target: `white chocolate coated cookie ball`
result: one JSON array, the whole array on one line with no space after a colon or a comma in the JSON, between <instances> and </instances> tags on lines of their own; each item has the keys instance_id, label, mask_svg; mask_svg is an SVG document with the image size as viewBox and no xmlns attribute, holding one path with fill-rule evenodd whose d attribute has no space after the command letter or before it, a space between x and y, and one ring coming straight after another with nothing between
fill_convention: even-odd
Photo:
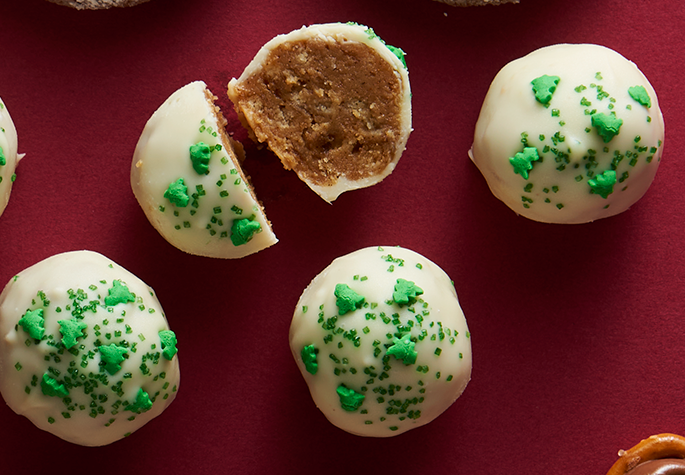
<instances>
[{"instance_id":1,"label":"white chocolate coated cookie ball","mask_svg":"<svg viewBox=\"0 0 685 475\"><path fill-rule=\"evenodd\" d=\"M48 0L51 2L60 5L66 6L80 10L93 10L106 9L114 7L131 7L148 1L150 0Z\"/></svg>"},{"instance_id":2,"label":"white chocolate coated cookie ball","mask_svg":"<svg viewBox=\"0 0 685 475\"><path fill-rule=\"evenodd\" d=\"M470 334L453 285L447 274L434 263L414 251L398 247L369 247L336 259L311 282L300 298L290 327L290 346L298 366L309 387L314 402L332 424L353 434L376 437L394 436L429 423L442 413L461 395L470 379L472 364Z\"/></svg>"},{"instance_id":3,"label":"white chocolate coated cookie ball","mask_svg":"<svg viewBox=\"0 0 685 475\"><path fill-rule=\"evenodd\" d=\"M131 169L131 185L135 196L149 221L170 244L187 253L216 258L240 258L273 245L277 240L261 206L240 166L238 155L242 153L242 147L225 133L225 119L213 102L214 97L202 81L196 81L177 90L163 103L147 122L134 152Z\"/></svg>"},{"instance_id":4,"label":"white chocolate coated cookie ball","mask_svg":"<svg viewBox=\"0 0 685 475\"><path fill-rule=\"evenodd\" d=\"M492 193L518 214L536 221L554 223L584 223L618 214L626 210L643 196L654 179L663 151L664 123L655 91L647 79L634 64L616 52L603 46L587 44L562 44L542 48L508 64L495 77L485 98L476 127L471 157L487 181Z\"/></svg>"},{"instance_id":5,"label":"white chocolate coated cookie ball","mask_svg":"<svg viewBox=\"0 0 685 475\"><path fill-rule=\"evenodd\" d=\"M88 446L106 445L127 436L163 412L176 396L180 378L175 335L169 328L161 306L152 289L131 273L100 254L89 251L77 251L55 255L38 263L13 277L0 295L0 391L9 407L32 421L36 426L72 443Z\"/></svg>"},{"instance_id":6,"label":"white chocolate coated cookie ball","mask_svg":"<svg viewBox=\"0 0 685 475\"><path fill-rule=\"evenodd\" d=\"M0 214L1 216L8 203L12 187L15 177L15 169L21 157L17 152L18 141L16 129L8 110L1 98L0 101Z\"/></svg>"}]
</instances>

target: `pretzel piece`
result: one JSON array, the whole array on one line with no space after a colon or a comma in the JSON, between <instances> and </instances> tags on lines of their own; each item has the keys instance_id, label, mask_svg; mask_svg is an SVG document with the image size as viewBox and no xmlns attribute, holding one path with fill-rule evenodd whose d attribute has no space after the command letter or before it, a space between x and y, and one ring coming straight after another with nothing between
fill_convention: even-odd
<instances>
[{"instance_id":1,"label":"pretzel piece","mask_svg":"<svg viewBox=\"0 0 685 475\"><path fill-rule=\"evenodd\" d=\"M620 450L618 453L619 458L607 473L607 475L623 475L632 470L640 464L652 460L671 458L685 459L685 438L675 434L665 433L650 436L628 450Z\"/></svg>"}]
</instances>

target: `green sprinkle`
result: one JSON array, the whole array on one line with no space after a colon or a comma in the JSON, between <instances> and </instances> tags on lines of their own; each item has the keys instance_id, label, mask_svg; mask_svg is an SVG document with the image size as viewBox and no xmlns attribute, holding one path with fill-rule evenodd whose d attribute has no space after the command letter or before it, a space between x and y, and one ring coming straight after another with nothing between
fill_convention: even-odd
<instances>
[{"instance_id":1,"label":"green sprinkle","mask_svg":"<svg viewBox=\"0 0 685 475\"><path fill-rule=\"evenodd\" d=\"M336 305L338 308L338 315L344 315L361 307L365 300L365 298L359 295L346 284L341 283L336 285L334 292L336 299Z\"/></svg>"},{"instance_id":2,"label":"green sprinkle","mask_svg":"<svg viewBox=\"0 0 685 475\"><path fill-rule=\"evenodd\" d=\"M163 196L170 202L174 205L182 208L187 206L189 202L190 198L187 192L188 188L185 184L184 178L180 178L171 183L165 192ZM162 206L159 210L163 211Z\"/></svg>"},{"instance_id":3,"label":"green sprinkle","mask_svg":"<svg viewBox=\"0 0 685 475\"><path fill-rule=\"evenodd\" d=\"M414 304L416 301L416 297L423 294L423 290L413 282L401 278L397 279L392 298L398 305L403 306Z\"/></svg>"},{"instance_id":4,"label":"green sprinkle","mask_svg":"<svg viewBox=\"0 0 685 475\"><path fill-rule=\"evenodd\" d=\"M122 369L120 363L127 359L123 356L129 351L127 349L113 343L107 346L99 346L98 349L101 357L101 361L106 371L112 376Z\"/></svg>"},{"instance_id":5,"label":"green sprinkle","mask_svg":"<svg viewBox=\"0 0 685 475\"><path fill-rule=\"evenodd\" d=\"M198 174L203 175L209 172L208 166L211 156L211 151L209 146L203 142L199 142L189 147L190 159L191 159L193 168Z\"/></svg>"},{"instance_id":6,"label":"green sprinkle","mask_svg":"<svg viewBox=\"0 0 685 475\"><path fill-rule=\"evenodd\" d=\"M45 330L44 326L43 309L36 309L38 310L27 311L17 323L28 333L30 337L39 340L43 338Z\"/></svg>"},{"instance_id":7,"label":"green sprinkle","mask_svg":"<svg viewBox=\"0 0 685 475\"><path fill-rule=\"evenodd\" d=\"M64 385L55 379L51 377L48 373L45 373L42 378L40 383L41 389L43 394L47 396L64 398L68 396L69 392Z\"/></svg>"},{"instance_id":8,"label":"green sprinkle","mask_svg":"<svg viewBox=\"0 0 685 475\"><path fill-rule=\"evenodd\" d=\"M516 153L514 157L510 157L509 160L514 169L514 174L520 174L526 181L529 177L529 172L533 167L533 162L540 160L540 157L536 148L532 147L525 147L522 152Z\"/></svg>"},{"instance_id":9,"label":"green sprinkle","mask_svg":"<svg viewBox=\"0 0 685 475\"><path fill-rule=\"evenodd\" d=\"M73 318L68 320L58 320L60 327L59 331L62 335L62 342L67 350L77 344L77 339L85 336L83 332L87 327L86 323L76 318Z\"/></svg>"},{"instance_id":10,"label":"green sprinkle","mask_svg":"<svg viewBox=\"0 0 685 475\"><path fill-rule=\"evenodd\" d=\"M613 187L617 180L616 177L616 172L613 170L607 170L602 173L597 175L592 179L588 180L588 184L591 189L591 193L599 194L602 198L606 199L613 191Z\"/></svg>"},{"instance_id":11,"label":"green sprinkle","mask_svg":"<svg viewBox=\"0 0 685 475\"><path fill-rule=\"evenodd\" d=\"M137 394L136 399L134 402L126 406L124 410L133 412L139 414L147 411L152 408L153 404L147 392L140 388Z\"/></svg>"},{"instance_id":12,"label":"green sprinkle","mask_svg":"<svg viewBox=\"0 0 685 475\"><path fill-rule=\"evenodd\" d=\"M251 240L255 234L261 231L261 226L259 223L248 218L238 219L233 221L230 238L233 244L237 246L245 244Z\"/></svg>"},{"instance_id":13,"label":"green sprinkle","mask_svg":"<svg viewBox=\"0 0 685 475\"><path fill-rule=\"evenodd\" d=\"M108 295L105 299L105 304L109 306L113 306L124 303L131 302L135 302L135 296L131 293L126 285L119 280L114 280L112 287L108 291Z\"/></svg>"},{"instance_id":14,"label":"green sprinkle","mask_svg":"<svg viewBox=\"0 0 685 475\"><path fill-rule=\"evenodd\" d=\"M392 356L401 361L406 365L410 365L416 363L417 353L414 349L416 344L411 339L411 334L405 334L401 339L393 338L393 344L387 350L386 354Z\"/></svg>"},{"instance_id":15,"label":"green sprinkle","mask_svg":"<svg viewBox=\"0 0 685 475\"><path fill-rule=\"evenodd\" d=\"M648 94L646 90L643 86L633 86L628 89L628 92L631 98L632 98L640 104L648 108L652 107L651 106L651 99Z\"/></svg>"},{"instance_id":16,"label":"green sprinkle","mask_svg":"<svg viewBox=\"0 0 685 475\"><path fill-rule=\"evenodd\" d=\"M618 118L614 115L608 115L604 113L596 113L591 116L592 126L596 128L597 132L603 140L605 144L612 140L614 136L618 135L624 120Z\"/></svg>"},{"instance_id":17,"label":"green sprinkle","mask_svg":"<svg viewBox=\"0 0 685 475\"><path fill-rule=\"evenodd\" d=\"M317 358L318 350L313 344L302 347L304 348L301 351L301 355L306 371L313 375L315 375L318 371L318 365Z\"/></svg>"},{"instance_id":18,"label":"green sprinkle","mask_svg":"<svg viewBox=\"0 0 685 475\"><path fill-rule=\"evenodd\" d=\"M553 95L560 80L559 76L552 76L544 75L531 81L533 91L535 95L535 99L540 103L547 106L551 100Z\"/></svg>"},{"instance_id":19,"label":"green sprinkle","mask_svg":"<svg viewBox=\"0 0 685 475\"><path fill-rule=\"evenodd\" d=\"M345 385L341 384L336 390L339 397L341 406L343 410L350 412L354 412L363 404L365 397L364 395L357 392L352 389L346 387Z\"/></svg>"},{"instance_id":20,"label":"green sprinkle","mask_svg":"<svg viewBox=\"0 0 685 475\"><path fill-rule=\"evenodd\" d=\"M174 332L170 330L163 330L158 333L161 342L162 354L164 358L170 361L178 351L176 347L177 339Z\"/></svg>"}]
</instances>

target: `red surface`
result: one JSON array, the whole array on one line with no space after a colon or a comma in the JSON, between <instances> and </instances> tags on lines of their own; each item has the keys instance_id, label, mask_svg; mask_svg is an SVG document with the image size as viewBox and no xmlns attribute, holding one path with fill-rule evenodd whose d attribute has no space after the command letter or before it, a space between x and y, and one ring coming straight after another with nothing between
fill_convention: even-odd
<instances>
[{"instance_id":1,"label":"red surface","mask_svg":"<svg viewBox=\"0 0 685 475\"><path fill-rule=\"evenodd\" d=\"M685 138L682 76L685 6L680 0L523 0L521 5L458 9L427 0L248 0L153 0L137 7L96 12L72 10L40 0L0 1L0 92L16 124L21 152L25 152L8 208L0 219L0 282L51 254L85 248L99 251L129 269L155 288L179 340L182 381L178 398L164 414L127 439L102 448L77 447L41 431L0 403L2 474L97 470L99 474L226 473L246 474L343 473L519 474L606 473L618 451L655 432L685 433L684 314L685 168L679 166ZM644 198L626 213L584 226L543 225L519 217L494 198L467 155L481 102L494 75L504 64L539 47L561 42L604 44L636 62L657 90L666 120L666 149L655 182ZM454 280L473 336L474 367L472 380L462 397L434 423L394 438L377 440L352 436L330 425L314 405L291 357L287 337L291 315L302 289L334 258L364 246L397 244L418 251L442 266ZM225 86L231 77L239 75L263 43L304 24L351 20L370 25L388 42L406 50L412 85L415 129L396 171L378 186L344 194L331 206L322 201L271 155L249 143L226 99ZM129 189L129 165L137 139L148 117L174 90L197 78L204 80L218 97L234 134L247 145L247 170L280 240L276 246L236 262L187 256L166 243L148 223Z\"/></svg>"}]
</instances>

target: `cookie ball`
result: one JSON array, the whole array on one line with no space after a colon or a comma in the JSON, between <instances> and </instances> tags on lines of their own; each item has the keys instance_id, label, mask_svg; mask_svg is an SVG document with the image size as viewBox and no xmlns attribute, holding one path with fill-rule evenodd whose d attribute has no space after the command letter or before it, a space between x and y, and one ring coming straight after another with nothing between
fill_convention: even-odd
<instances>
[{"instance_id":1,"label":"cookie ball","mask_svg":"<svg viewBox=\"0 0 685 475\"><path fill-rule=\"evenodd\" d=\"M636 66L618 53L603 46L587 44L562 44L542 48L508 64L495 77L485 98L476 126L471 158L485 178L493 194L518 214L536 221L552 223L584 223L618 214L626 210L643 196L654 179L662 155L664 142L664 123L655 90Z\"/></svg>"},{"instance_id":2,"label":"cookie ball","mask_svg":"<svg viewBox=\"0 0 685 475\"><path fill-rule=\"evenodd\" d=\"M31 420L36 426L72 443L88 446L106 445L129 435L163 412L176 396L180 377L175 334L170 330L162 308L152 289L131 273L100 254L89 251L77 251L54 255L13 276L0 295L0 391L10 409Z\"/></svg>"},{"instance_id":3,"label":"cookie ball","mask_svg":"<svg viewBox=\"0 0 685 475\"><path fill-rule=\"evenodd\" d=\"M15 171L17 164L22 156L17 153L18 142L16 129L8 110L0 97L0 217L8 204L12 186L16 176Z\"/></svg>"},{"instance_id":4,"label":"cookie ball","mask_svg":"<svg viewBox=\"0 0 685 475\"><path fill-rule=\"evenodd\" d=\"M472 364L470 334L452 282L441 268L416 252L398 247L369 247L336 259L313 280L299 299L290 328L290 346L295 360L308 386L314 402L331 423L348 432L361 436L384 437L394 436L429 423L441 414L461 395L470 379Z\"/></svg>"},{"instance_id":5,"label":"cookie ball","mask_svg":"<svg viewBox=\"0 0 685 475\"><path fill-rule=\"evenodd\" d=\"M47 0L56 4L70 7L79 10L93 10L106 9L114 7L131 7L148 1L150 0Z\"/></svg>"},{"instance_id":6,"label":"cookie ball","mask_svg":"<svg viewBox=\"0 0 685 475\"><path fill-rule=\"evenodd\" d=\"M411 93L404 51L386 44L368 27L352 23L332 23L306 27L276 37L264 45L239 78L232 79L228 86L228 94L242 122L257 142L264 143L279 157L285 168L294 170L300 179L327 202L332 202L343 192L377 184L393 171L405 148L411 129Z\"/></svg>"},{"instance_id":7,"label":"cookie ball","mask_svg":"<svg viewBox=\"0 0 685 475\"><path fill-rule=\"evenodd\" d=\"M215 98L203 81L196 81L177 90L163 103L147 122L135 150L131 167L131 184L133 192L149 221L170 244L187 253L214 258L242 258L272 245L278 241L249 181L241 169L242 146L227 135L225 130L226 120L214 102Z\"/></svg>"}]
</instances>

